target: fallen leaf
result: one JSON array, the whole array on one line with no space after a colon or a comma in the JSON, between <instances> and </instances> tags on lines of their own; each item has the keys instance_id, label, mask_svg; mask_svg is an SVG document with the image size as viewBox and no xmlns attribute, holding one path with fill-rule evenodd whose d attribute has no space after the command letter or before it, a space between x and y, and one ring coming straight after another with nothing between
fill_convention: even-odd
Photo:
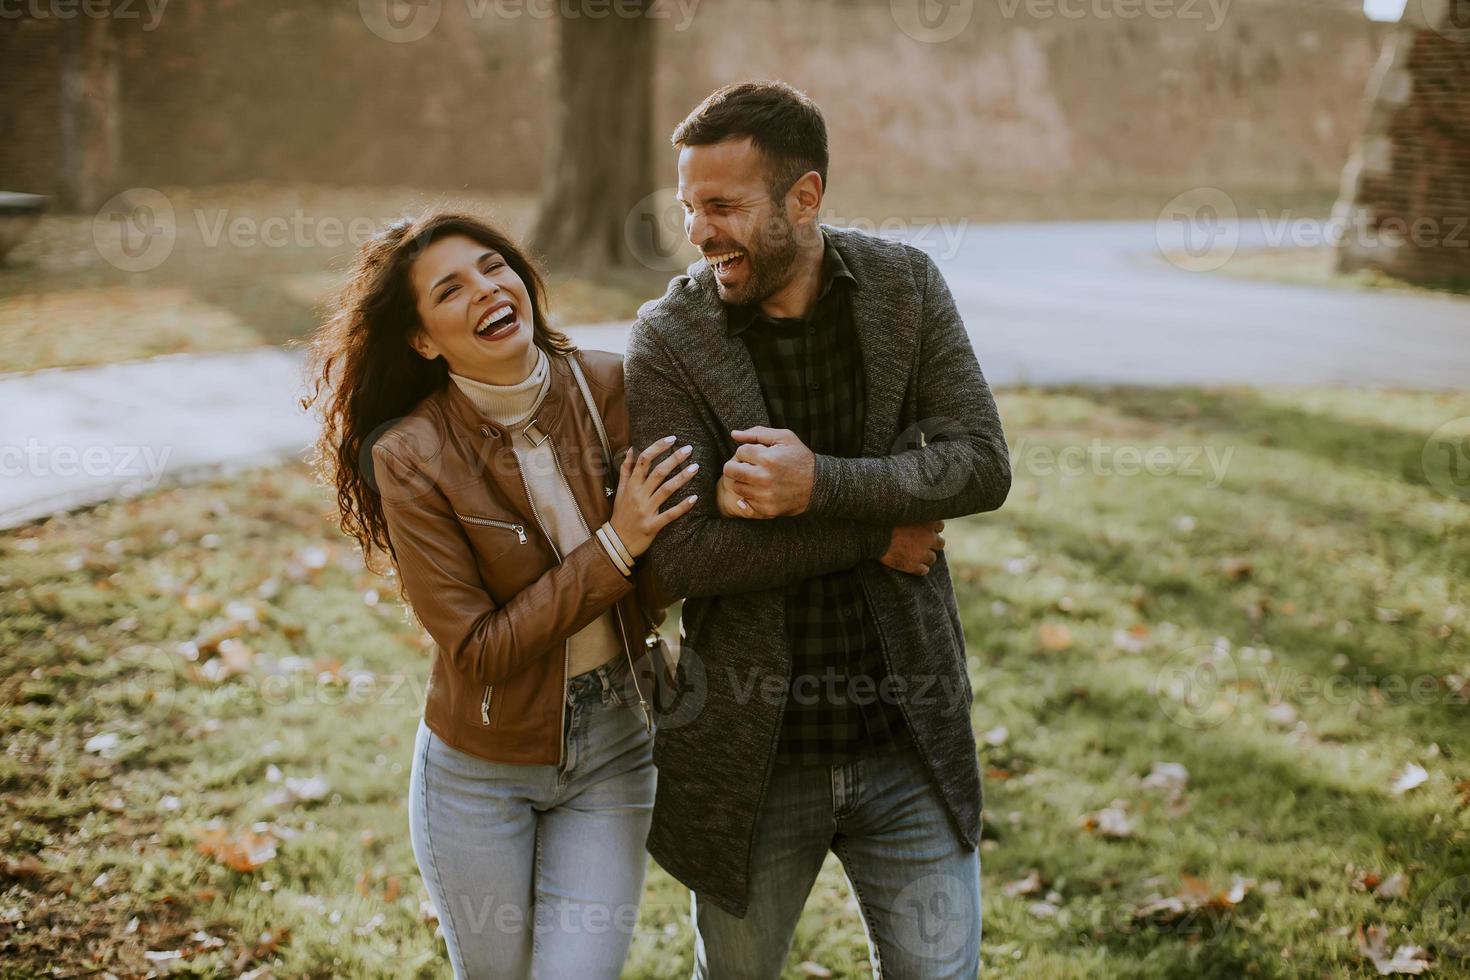
<instances>
[{"instance_id":1,"label":"fallen leaf","mask_svg":"<svg viewBox=\"0 0 1470 980\"><path fill-rule=\"evenodd\" d=\"M1061 652L1070 648L1073 644L1073 638L1069 628L1065 624L1043 623L1040 627L1039 633L1041 649L1051 652Z\"/></svg>"},{"instance_id":2,"label":"fallen leaf","mask_svg":"<svg viewBox=\"0 0 1470 980\"><path fill-rule=\"evenodd\" d=\"M983 738L987 745L994 747L999 747L1004 745L1008 741L1009 733L1007 726L1003 725L999 725L984 733Z\"/></svg>"},{"instance_id":3,"label":"fallen leaf","mask_svg":"<svg viewBox=\"0 0 1470 980\"><path fill-rule=\"evenodd\" d=\"M1401 795L1423 784L1428 778L1427 770L1415 763L1408 763L1401 772L1397 775L1390 791L1395 795Z\"/></svg>"},{"instance_id":4,"label":"fallen leaf","mask_svg":"<svg viewBox=\"0 0 1470 980\"><path fill-rule=\"evenodd\" d=\"M819 978L829 978L833 976L832 971L828 968L813 961L803 961L798 968L804 976Z\"/></svg>"},{"instance_id":5,"label":"fallen leaf","mask_svg":"<svg viewBox=\"0 0 1470 980\"><path fill-rule=\"evenodd\" d=\"M276 857L276 837L269 831L260 832L248 830L234 836L223 826L208 826L195 829L198 851L239 872L253 872Z\"/></svg>"},{"instance_id":6,"label":"fallen leaf","mask_svg":"<svg viewBox=\"0 0 1470 980\"><path fill-rule=\"evenodd\" d=\"M1104 837L1119 838L1133 837L1135 829L1126 811L1126 803L1115 800L1113 804L1094 813L1085 814L1078 819L1078 825L1084 829Z\"/></svg>"},{"instance_id":7,"label":"fallen leaf","mask_svg":"<svg viewBox=\"0 0 1470 980\"><path fill-rule=\"evenodd\" d=\"M1366 936L1360 923L1355 932L1359 954L1371 961L1380 975L1407 974L1419 975L1433 966L1428 953L1423 947L1404 944L1397 947L1391 955L1387 951L1388 930L1378 925L1369 927Z\"/></svg>"},{"instance_id":8,"label":"fallen leaf","mask_svg":"<svg viewBox=\"0 0 1470 980\"><path fill-rule=\"evenodd\" d=\"M1032 870L1026 877L1002 885L1002 893L1009 897L1025 896L1039 893L1042 889L1043 885L1038 871Z\"/></svg>"},{"instance_id":9,"label":"fallen leaf","mask_svg":"<svg viewBox=\"0 0 1470 980\"><path fill-rule=\"evenodd\" d=\"M1391 875L1378 884L1373 893L1375 897L1382 899L1401 899L1407 896L1410 881L1406 874L1399 872Z\"/></svg>"}]
</instances>

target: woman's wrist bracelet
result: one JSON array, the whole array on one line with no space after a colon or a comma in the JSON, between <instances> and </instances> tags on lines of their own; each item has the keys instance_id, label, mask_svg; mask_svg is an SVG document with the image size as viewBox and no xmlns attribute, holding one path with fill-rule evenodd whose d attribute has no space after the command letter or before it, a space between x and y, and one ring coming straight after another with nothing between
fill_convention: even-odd
<instances>
[{"instance_id":1,"label":"woman's wrist bracelet","mask_svg":"<svg viewBox=\"0 0 1470 980\"><path fill-rule=\"evenodd\" d=\"M604 526L607 530L608 536L617 549L624 562L631 568L634 564L635 560L618 533L609 520Z\"/></svg>"},{"instance_id":2,"label":"woman's wrist bracelet","mask_svg":"<svg viewBox=\"0 0 1470 980\"><path fill-rule=\"evenodd\" d=\"M620 553L614 544L608 531L607 525L603 525L595 532L602 547L607 553L609 558L625 577L630 577L632 573L631 568L623 559Z\"/></svg>"}]
</instances>

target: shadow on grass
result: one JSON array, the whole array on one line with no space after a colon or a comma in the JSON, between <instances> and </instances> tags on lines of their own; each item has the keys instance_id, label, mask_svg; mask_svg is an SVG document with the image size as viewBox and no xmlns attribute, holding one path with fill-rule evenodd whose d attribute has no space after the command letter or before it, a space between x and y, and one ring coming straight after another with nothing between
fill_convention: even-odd
<instances>
[{"instance_id":1,"label":"shadow on grass","mask_svg":"<svg viewBox=\"0 0 1470 980\"><path fill-rule=\"evenodd\" d=\"M1212 432L1234 434L1247 443L1286 450L1387 476L1415 486L1429 485L1422 466L1422 450L1429 434L1382 424L1350 421L1281 404L1266 403L1256 392L1244 389L1185 390L1126 387L1094 388L1066 388L1068 394L1096 402L1099 406L1156 423L1197 427Z\"/></svg>"}]
</instances>

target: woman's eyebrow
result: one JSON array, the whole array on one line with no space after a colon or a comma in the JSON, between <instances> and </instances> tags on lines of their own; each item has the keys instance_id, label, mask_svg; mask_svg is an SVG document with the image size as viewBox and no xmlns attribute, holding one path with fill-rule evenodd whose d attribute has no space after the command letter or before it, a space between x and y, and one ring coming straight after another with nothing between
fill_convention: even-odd
<instances>
[{"instance_id":1,"label":"woman's eyebrow","mask_svg":"<svg viewBox=\"0 0 1470 980\"><path fill-rule=\"evenodd\" d=\"M458 272L450 272L435 282L431 287L430 292L437 290L440 286L458 277ZM492 250L481 254L476 261L477 264L491 257L499 258L499 253Z\"/></svg>"}]
</instances>

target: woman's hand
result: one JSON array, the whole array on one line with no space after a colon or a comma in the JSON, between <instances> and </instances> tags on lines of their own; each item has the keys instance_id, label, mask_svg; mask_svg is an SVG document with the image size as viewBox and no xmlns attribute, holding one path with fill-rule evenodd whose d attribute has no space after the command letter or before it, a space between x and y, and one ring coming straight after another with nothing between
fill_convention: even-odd
<instances>
[{"instance_id":1,"label":"woman's hand","mask_svg":"<svg viewBox=\"0 0 1470 980\"><path fill-rule=\"evenodd\" d=\"M652 461L671 447L676 437L670 436L649 446L635 459L631 452L627 453L621 468L619 484L610 523L627 549L635 558L645 552L661 529L690 510L697 499L697 495L692 495L666 511L660 512L660 507L698 472L698 464L692 464L674 472L691 454L693 448L687 445L670 454L668 458L650 470Z\"/></svg>"}]
</instances>

